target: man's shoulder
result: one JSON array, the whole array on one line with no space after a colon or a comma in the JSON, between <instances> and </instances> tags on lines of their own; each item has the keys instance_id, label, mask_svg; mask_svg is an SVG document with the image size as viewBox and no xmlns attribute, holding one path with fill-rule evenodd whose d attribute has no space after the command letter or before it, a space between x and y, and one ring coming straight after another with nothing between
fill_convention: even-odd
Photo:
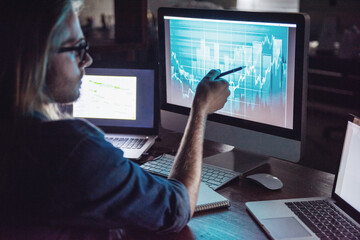
<instances>
[{"instance_id":1,"label":"man's shoulder","mask_svg":"<svg viewBox=\"0 0 360 240\"><path fill-rule=\"evenodd\" d=\"M70 119L65 119L53 121L48 121L42 122L41 127L44 133L49 133L63 135L83 135L98 136L103 137L104 133L98 128L89 122L84 119L76 118L72 118Z\"/></svg>"},{"instance_id":2,"label":"man's shoulder","mask_svg":"<svg viewBox=\"0 0 360 240\"><path fill-rule=\"evenodd\" d=\"M60 120L43 121L33 126L38 129L32 129L27 133L34 133L26 136L32 142L25 145L37 149L41 146L40 154L44 156L51 156L56 155L56 158L63 159L69 157L80 146L86 146L91 145L95 151L94 146L103 146L105 141L103 132L87 121L82 119L64 119ZM93 149L85 147L89 151ZM58 161L62 163L62 160Z\"/></svg>"}]
</instances>

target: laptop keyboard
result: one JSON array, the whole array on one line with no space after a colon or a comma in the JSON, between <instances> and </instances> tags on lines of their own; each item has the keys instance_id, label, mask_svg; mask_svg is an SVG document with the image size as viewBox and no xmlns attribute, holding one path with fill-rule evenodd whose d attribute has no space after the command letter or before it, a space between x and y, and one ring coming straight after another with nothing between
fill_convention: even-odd
<instances>
[{"instance_id":1,"label":"laptop keyboard","mask_svg":"<svg viewBox=\"0 0 360 240\"><path fill-rule=\"evenodd\" d=\"M146 138L129 138L111 137L105 137L106 140L110 142L116 147L124 149L141 149L148 139Z\"/></svg>"},{"instance_id":2,"label":"laptop keyboard","mask_svg":"<svg viewBox=\"0 0 360 240\"><path fill-rule=\"evenodd\" d=\"M285 203L307 226L321 239L360 239L360 229L345 216L337 209L327 201L323 200L317 200L315 201L285 202Z\"/></svg>"},{"instance_id":3,"label":"laptop keyboard","mask_svg":"<svg viewBox=\"0 0 360 240\"><path fill-rule=\"evenodd\" d=\"M227 169L203 163L201 181L208 185L211 189L215 190L232 180L240 176L240 173ZM174 160L174 156L165 154L157 158L152 161L149 161L140 166L144 169L152 173L162 176L167 177L170 173Z\"/></svg>"}]
</instances>

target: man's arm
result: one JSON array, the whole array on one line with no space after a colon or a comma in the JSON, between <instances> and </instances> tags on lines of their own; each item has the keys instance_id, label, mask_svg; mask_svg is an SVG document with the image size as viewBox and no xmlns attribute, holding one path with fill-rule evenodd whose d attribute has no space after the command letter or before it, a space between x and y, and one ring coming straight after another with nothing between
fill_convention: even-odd
<instances>
[{"instance_id":1,"label":"man's arm","mask_svg":"<svg viewBox=\"0 0 360 240\"><path fill-rule=\"evenodd\" d=\"M171 171L169 178L177 179L183 183L187 189L189 194L191 211L191 217L194 213L197 199L201 177L203 150L203 144L205 125L208 114L212 113L222 108L226 102L227 98L230 94L228 87L230 85L225 80L219 79L214 80L221 72L217 70L211 70L198 85L191 110L187 125Z\"/></svg>"}]
</instances>

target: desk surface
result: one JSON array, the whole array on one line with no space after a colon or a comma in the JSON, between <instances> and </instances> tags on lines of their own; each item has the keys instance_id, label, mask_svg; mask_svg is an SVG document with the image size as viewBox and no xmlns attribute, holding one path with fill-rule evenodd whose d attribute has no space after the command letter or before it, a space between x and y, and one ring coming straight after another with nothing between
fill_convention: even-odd
<instances>
[{"instance_id":1,"label":"desk surface","mask_svg":"<svg viewBox=\"0 0 360 240\"><path fill-rule=\"evenodd\" d=\"M320 171L301 166L297 164L275 159L269 159L268 163L261 167L255 170L255 172L265 172L270 173L280 178L283 182L284 186L281 190L273 191L268 190L246 179L242 178L231 182L218 190L216 191L230 200L232 206L228 209L219 209L195 214L186 228L179 233L161 236L149 233L139 232L126 232L128 239L229 239L267 239L266 235L254 221L246 210L245 206L245 202L250 201L308 197L321 196L330 197L334 179L334 175ZM149 158L160 153L174 153L179 145L181 137L180 134L165 132L163 129L160 133L161 141L157 142L150 152ZM229 146L207 141L204 146L204 157L229 150Z\"/></svg>"}]
</instances>

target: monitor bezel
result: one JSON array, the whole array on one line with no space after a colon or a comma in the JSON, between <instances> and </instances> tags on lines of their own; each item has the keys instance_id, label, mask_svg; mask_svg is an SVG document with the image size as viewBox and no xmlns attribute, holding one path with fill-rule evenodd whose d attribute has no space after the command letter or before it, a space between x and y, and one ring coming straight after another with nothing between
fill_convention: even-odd
<instances>
[{"instance_id":1,"label":"monitor bezel","mask_svg":"<svg viewBox=\"0 0 360 240\"><path fill-rule=\"evenodd\" d=\"M281 13L247 12L223 10L195 9L169 8L159 8L158 15L159 51L159 69L161 101L161 109L189 116L190 108L167 103L166 87L166 83L165 29L165 16L214 19L237 21L250 21L295 24L297 25L296 33L295 60L294 95L293 129L289 129L243 119L238 119L215 113L208 116L208 120L269 134L290 139L299 140L303 140L305 120L306 116L306 98L307 76L305 75L307 66L307 46L303 43L307 41L309 28L308 23L309 18L307 14L299 13Z\"/></svg>"}]
</instances>

